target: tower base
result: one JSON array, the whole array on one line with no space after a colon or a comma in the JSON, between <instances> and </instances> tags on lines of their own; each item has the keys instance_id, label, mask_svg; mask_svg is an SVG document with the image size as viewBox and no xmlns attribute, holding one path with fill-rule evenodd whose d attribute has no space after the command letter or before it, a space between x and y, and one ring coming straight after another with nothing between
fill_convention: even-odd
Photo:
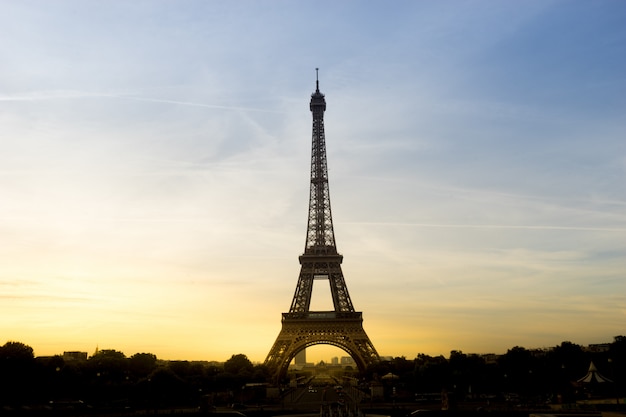
<instances>
[{"instance_id":1,"label":"tower base","mask_svg":"<svg viewBox=\"0 0 626 417\"><path fill-rule=\"evenodd\" d=\"M379 360L379 356L362 326L362 312L341 312L329 311L327 312L282 313L282 328L265 361L265 366L279 379L285 376L290 363L297 353L306 348L319 344L332 345L344 350L353 358L360 371L364 371L367 366Z\"/></svg>"}]
</instances>

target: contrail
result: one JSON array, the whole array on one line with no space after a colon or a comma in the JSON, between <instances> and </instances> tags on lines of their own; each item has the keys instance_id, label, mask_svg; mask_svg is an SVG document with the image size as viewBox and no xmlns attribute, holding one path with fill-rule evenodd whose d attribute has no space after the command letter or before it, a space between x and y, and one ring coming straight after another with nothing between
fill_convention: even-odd
<instances>
[{"instance_id":1,"label":"contrail","mask_svg":"<svg viewBox=\"0 0 626 417\"><path fill-rule=\"evenodd\" d=\"M173 100L142 97L118 95L103 95L102 97L116 98L130 100L150 102L171 104L191 106L197 107L214 108L227 110L250 111L274 113L283 113L279 111L257 108L234 106L229 106L209 104L193 102L181 101Z\"/></svg>"},{"instance_id":2,"label":"contrail","mask_svg":"<svg viewBox=\"0 0 626 417\"><path fill-rule=\"evenodd\" d=\"M48 90L31 92L21 95L8 95L0 96L0 101L36 101L60 99L75 99L97 97L102 97L102 94L91 93L69 90L56 90L52 91Z\"/></svg>"},{"instance_id":3,"label":"contrail","mask_svg":"<svg viewBox=\"0 0 626 417\"><path fill-rule=\"evenodd\" d=\"M158 103L171 104L198 107L210 108L228 110L261 112L274 113L282 113L281 111L250 107L236 106L230 106L184 101L135 96L131 95L117 94L94 93L68 90L61 90L57 91L45 91L35 92L23 95L7 96L0 96L0 101L39 101L44 100L67 99L100 98L119 99Z\"/></svg>"}]
</instances>

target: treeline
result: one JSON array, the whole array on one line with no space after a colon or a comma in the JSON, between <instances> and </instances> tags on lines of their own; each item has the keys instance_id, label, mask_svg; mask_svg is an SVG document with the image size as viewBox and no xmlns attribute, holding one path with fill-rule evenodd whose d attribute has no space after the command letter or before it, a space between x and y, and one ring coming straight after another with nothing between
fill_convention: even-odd
<instances>
[{"instance_id":1,"label":"treeline","mask_svg":"<svg viewBox=\"0 0 626 417\"><path fill-rule=\"evenodd\" d=\"M32 347L19 342L8 342L0 348L0 407L30 404L60 404L80 400L93 407L123 407L154 408L178 406L222 405L245 402L263 402L264 391L244 388L248 384L275 382L264 365L254 365L244 354L236 354L224 363L177 361L161 361L152 353L137 353L129 357L117 350L102 350L85 360L64 360L62 356L35 358ZM521 401L572 402L590 389L611 390L603 394L626 393L626 337L618 336L607 348L600 351L590 351L568 341L548 350L530 350L516 346L494 359L453 350L448 357L420 354L414 359L399 357L372 365L359 378L360 386L365 390L371 384L383 386L386 400L415 402L420 393L441 393L443 389L459 401L513 395ZM586 374L592 361L600 373L615 382L600 387L582 386L575 382Z\"/></svg>"},{"instance_id":2,"label":"treeline","mask_svg":"<svg viewBox=\"0 0 626 417\"><path fill-rule=\"evenodd\" d=\"M617 336L608 348L592 351L567 341L551 349L529 350L522 347L512 347L504 355L488 358L483 355L465 354L460 351L452 351L448 358L441 356L436 357L420 354L415 359L409 360L400 356L388 362L382 362L369 368L367 377L380 380L386 388L385 392L387 399L394 397L398 400L413 400L416 393L436 393L445 390L459 401L490 398L531 403L569 403L591 396L625 397L626 393L626 336ZM592 361L600 374L613 382L600 384L584 384L576 382L587 374Z\"/></svg>"},{"instance_id":3,"label":"treeline","mask_svg":"<svg viewBox=\"0 0 626 417\"><path fill-rule=\"evenodd\" d=\"M152 353L137 353L127 358L122 352L110 349L101 350L86 360L64 360L62 356L35 358L31 347L19 342L7 342L0 350L0 406L14 406L28 404L42 404L60 407L83 404L99 408L158 408L178 406L197 407L203 404L225 405L236 401L234 393L239 392L246 383L267 381L269 376L264 365L255 365L243 354L234 355L224 363L177 361L161 361Z\"/></svg>"}]
</instances>

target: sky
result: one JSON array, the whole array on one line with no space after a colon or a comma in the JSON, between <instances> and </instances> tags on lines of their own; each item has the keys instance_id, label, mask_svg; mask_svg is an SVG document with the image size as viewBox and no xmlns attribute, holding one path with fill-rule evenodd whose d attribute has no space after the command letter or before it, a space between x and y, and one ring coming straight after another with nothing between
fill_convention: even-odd
<instances>
[{"instance_id":1,"label":"sky","mask_svg":"<svg viewBox=\"0 0 626 417\"><path fill-rule=\"evenodd\" d=\"M240 352L255 362L263 362L280 330L281 313L289 311L300 268L298 257L304 251L308 205L312 117L308 107L318 67L321 92L326 96L325 128L334 229L345 278L355 310L363 312L365 330L381 356L449 355L451 349L471 353L504 353L512 347L545 348L567 341L582 345L609 342L626 331L626 3L620 0L424 1L344 1L56 0L0 0L0 344L15 340L31 346L38 357L70 351L120 350L128 356L145 351L170 360L225 360ZM328 286L316 280L311 310L326 310L332 307ZM309 361L347 355L335 348L315 347L308 351Z\"/></svg>"}]
</instances>

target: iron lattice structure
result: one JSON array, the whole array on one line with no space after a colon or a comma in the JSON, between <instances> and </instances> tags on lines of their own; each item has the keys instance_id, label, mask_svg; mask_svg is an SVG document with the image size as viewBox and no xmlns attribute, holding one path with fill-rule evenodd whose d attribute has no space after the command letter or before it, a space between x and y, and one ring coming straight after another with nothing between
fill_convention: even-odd
<instances>
[{"instance_id":1,"label":"iron lattice structure","mask_svg":"<svg viewBox=\"0 0 626 417\"><path fill-rule=\"evenodd\" d=\"M284 375L291 361L297 353L306 348L318 344L327 344L341 348L352 357L360 370L379 359L379 355L363 328L362 312L356 312L351 301L341 268L343 257L337 252L331 211L324 127L325 97L319 90L319 79L316 79L316 91L311 95L310 108L313 118L310 195L306 240L304 254L299 257L301 269L293 300L289 312L282 314L282 328L265 361L265 365L279 378ZM334 311L310 311L313 283L315 279L329 280Z\"/></svg>"}]
</instances>

